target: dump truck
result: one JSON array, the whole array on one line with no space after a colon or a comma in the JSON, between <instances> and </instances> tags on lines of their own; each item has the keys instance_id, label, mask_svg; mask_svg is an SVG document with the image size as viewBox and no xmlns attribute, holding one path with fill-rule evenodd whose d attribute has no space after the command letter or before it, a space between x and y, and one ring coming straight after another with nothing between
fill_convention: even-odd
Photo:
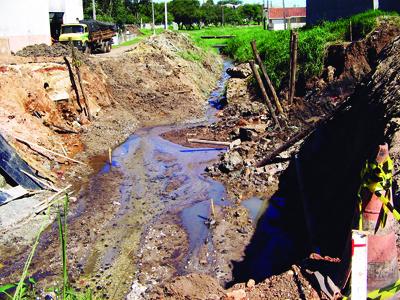
<instances>
[{"instance_id":1,"label":"dump truck","mask_svg":"<svg viewBox=\"0 0 400 300\"><path fill-rule=\"evenodd\" d=\"M72 42L75 47L84 52L89 54L97 50L104 53L111 51L113 40L112 38L116 35L117 30L115 25L110 23L95 21L97 20L82 20L78 23L68 24L63 24L61 27L61 34L59 38L59 42L65 44Z\"/></svg>"}]
</instances>

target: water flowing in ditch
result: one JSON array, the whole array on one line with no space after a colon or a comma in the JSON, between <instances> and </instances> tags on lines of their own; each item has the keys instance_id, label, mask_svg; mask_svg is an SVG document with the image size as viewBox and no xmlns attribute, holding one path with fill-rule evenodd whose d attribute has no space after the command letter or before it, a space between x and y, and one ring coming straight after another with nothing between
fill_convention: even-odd
<instances>
[{"instance_id":1,"label":"water flowing in ditch","mask_svg":"<svg viewBox=\"0 0 400 300\"><path fill-rule=\"evenodd\" d=\"M209 230L204 221L210 214L210 199L214 199L216 205L227 205L225 187L220 183L204 175L205 167L218 159L218 155L225 150L208 149L204 150L187 148L164 139L160 136L168 131L209 124L215 121L216 107L224 95L225 84L229 76L224 71L233 64L227 60L224 64L223 75L209 98L205 120L200 122L181 125L161 126L140 129L112 152L112 164L106 164L97 175L93 176L89 185L92 194L97 194L102 191L99 182L106 180L114 181L118 174L118 184L111 201L118 204L119 209L116 214L102 230L102 238L94 244L91 250L82 260L85 275L100 277L112 277L114 283L104 283L110 285L109 290L124 290L121 286L115 285L115 277L120 277L122 281L133 274L140 276L138 269L132 266L132 257L136 253L143 253L143 248L149 248L147 238L153 234L155 230L162 231L163 225L155 229L154 224L162 224L171 220L184 230L186 238L182 243L186 243L184 250L176 249L173 256L174 275L197 271L204 271L197 260L201 246L205 244L209 234ZM155 270L157 263L146 262L140 255L136 262L140 267L147 264L154 274L147 278L148 283L154 283L158 280L165 279L167 275ZM257 211L261 206L261 200L254 198L247 203L253 217L257 215ZM119 298L119 294L111 293L111 297ZM183 233L176 233L181 239ZM156 235L155 239L162 238ZM174 232L170 232L171 238Z\"/></svg>"}]
</instances>

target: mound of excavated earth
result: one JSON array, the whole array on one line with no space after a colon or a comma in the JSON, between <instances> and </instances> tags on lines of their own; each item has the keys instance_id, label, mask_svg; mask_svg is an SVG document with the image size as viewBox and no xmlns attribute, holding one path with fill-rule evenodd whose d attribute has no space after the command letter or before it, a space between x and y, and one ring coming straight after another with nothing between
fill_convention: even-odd
<instances>
[{"instance_id":1,"label":"mound of excavated earth","mask_svg":"<svg viewBox=\"0 0 400 300\"><path fill-rule=\"evenodd\" d=\"M19 54L29 57L1 57L0 65L0 133L31 167L42 180L61 188L72 182L76 191L85 183L88 175L102 167L108 159L108 150L120 144L139 127L178 123L203 117L207 105L206 97L213 88L222 68L221 59L194 46L187 37L176 33L166 32L144 40L137 44L129 51L114 57L85 56L77 62L80 74L69 56L76 88L72 86L70 72L62 57L47 57L66 54L64 47L33 46L25 49ZM35 206L50 195L40 194L25 200L14 201L0 208L0 258L0 284L17 281L33 238L45 217L35 214ZM110 206L106 192L101 194L102 198L98 197L87 214L82 216L83 222L78 224L74 239L83 244L82 237L87 231L96 230L115 213L115 206ZM58 261L54 257L59 247L57 233L50 230L40 246L31 268L32 275L46 265L46 272L57 274L59 269ZM47 151L44 148L83 162L78 164ZM86 101L92 119L83 111ZM72 204L71 209L79 208L82 203ZM71 269L71 277L80 271ZM20 214L10 213L20 210ZM74 251L82 250L78 247Z\"/></svg>"}]
</instances>

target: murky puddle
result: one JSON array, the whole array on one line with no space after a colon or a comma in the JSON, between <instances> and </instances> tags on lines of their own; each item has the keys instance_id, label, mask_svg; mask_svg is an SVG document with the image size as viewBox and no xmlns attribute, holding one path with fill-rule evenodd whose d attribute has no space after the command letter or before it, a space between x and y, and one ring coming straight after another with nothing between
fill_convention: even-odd
<instances>
[{"instance_id":1,"label":"murky puddle","mask_svg":"<svg viewBox=\"0 0 400 300\"><path fill-rule=\"evenodd\" d=\"M101 231L101 237L82 260L86 276L99 278L96 282L98 289L105 290L103 296L113 299L119 299L128 292L131 282L142 276L141 281L147 284L155 284L166 277L192 271L205 271L195 261L204 244L207 244L209 230L204 221L210 216L210 199L214 200L216 205L229 205L226 196L225 188L222 184L203 175L205 167L215 161L223 150L219 149L199 149L187 148L164 139L160 136L165 132L214 122L216 109L209 105L206 115L206 120L202 122L177 126L163 126L140 129L125 142L113 150L112 157L112 164L106 164L99 173L91 179L92 192L100 192L101 188L96 181L118 178L119 185L110 197L110 205L118 206L118 212ZM218 104L225 87L228 76L225 71L232 64L226 61L223 75L209 99L210 104ZM251 212L252 217L256 218L262 202L255 198L244 202ZM141 272L147 272L144 279Z\"/></svg>"}]
</instances>

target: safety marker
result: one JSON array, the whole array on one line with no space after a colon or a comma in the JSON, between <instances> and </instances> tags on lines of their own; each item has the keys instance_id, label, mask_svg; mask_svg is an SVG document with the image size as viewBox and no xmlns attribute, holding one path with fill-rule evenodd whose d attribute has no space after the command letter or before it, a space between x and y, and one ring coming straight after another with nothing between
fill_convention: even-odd
<instances>
[{"instance_id":1,"label":"safety marker","mask_svg":"<svg viewBox=\"0 0 400 300\"><path fill-rule=\"evenodd\" d=\"M368 261L367 248L368 238L367 232L356 230L352 230L352 266L351 289L351 300L363 300L367 299L367 271Z\"/></svg>"}]
</instances>

